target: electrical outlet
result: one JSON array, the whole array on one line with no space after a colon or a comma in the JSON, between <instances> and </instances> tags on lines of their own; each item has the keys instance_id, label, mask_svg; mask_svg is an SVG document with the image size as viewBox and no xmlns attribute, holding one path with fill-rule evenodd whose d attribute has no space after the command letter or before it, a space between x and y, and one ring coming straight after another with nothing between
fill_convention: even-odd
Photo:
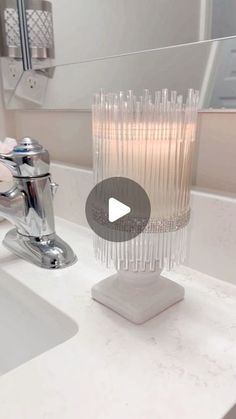
<instances>
[{"instance_id":1,"label":"electrical outlet","mask_svg":"<svg viewBox=\"0 0 236 419\"><path fill-rule=\"evenodd\" d=\"M33 89L34 89L34 91L38 89L38 79L37 77L29 76L26 81L26 83L28 86L28 88Z\"/></svg>"},{"instance_id":2,"label":"electrical outlet","mask_svg":"<svg viewBox=\"0 0 236 419\"><path fill-rule=\"evenodd\" d=\"M35 71L26 71L22 76L21 80L16 89L15 94L18 98L23 99L29 101L38 105L42 105L44 100L47 84L48 78L43 75Z\"/></svg>"},{"instance_id":3,"label":"electrical outlet","mask_svg":"<svg viewBox=\"0 0 236 419\"><path fill-rule=\"evenodd\" d=\"M23 63L19 60L12 59L4 57L1 60L2 75L3 83L4 90L9 91L15 90L17 84L23 72L22 64Z\"/></svg>"}]
</instances>

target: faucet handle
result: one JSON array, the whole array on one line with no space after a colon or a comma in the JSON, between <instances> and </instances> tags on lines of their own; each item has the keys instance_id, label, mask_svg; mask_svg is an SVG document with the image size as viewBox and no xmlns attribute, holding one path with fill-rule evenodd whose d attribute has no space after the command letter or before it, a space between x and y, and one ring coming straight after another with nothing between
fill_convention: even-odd
<instances>
[{"instance_id":1,"label":"faucet handle","mask_svg":"<svg viewBox=\"0 0 236 419\"><path fill-rule=\"evenodd\" d=\"M36 177L45 175L49 174L50 166L50 160L48 151L41 146L38 141L30 138L24 138L18 142L18 143L11 153L7 154L0 154L0 163L3 163L12 172L13 176L22 177Z\"/></svg>"}]
</instances>

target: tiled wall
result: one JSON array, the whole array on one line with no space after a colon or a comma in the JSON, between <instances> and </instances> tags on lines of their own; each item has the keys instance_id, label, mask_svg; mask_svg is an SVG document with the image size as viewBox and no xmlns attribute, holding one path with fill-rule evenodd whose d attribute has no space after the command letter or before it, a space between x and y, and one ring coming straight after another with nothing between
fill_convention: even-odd
<instances>
[{"instance_id":1,"label":"tiled wall","mask_svg":"<svg viewBox=\"0 0 236 419\"><path fill-rule=\"evenodd\" d=\"M28 135L39 139L50 151L52 159L73 165L92 168L92 148L91 115L89 112L53 111L16 111L14 121L17 138ZM193 183L198 186L224 191L236 192L236 113L231 112L213 113L199 113L198 124L198 136L195 155Z\"/></svg>"}]
</instances>

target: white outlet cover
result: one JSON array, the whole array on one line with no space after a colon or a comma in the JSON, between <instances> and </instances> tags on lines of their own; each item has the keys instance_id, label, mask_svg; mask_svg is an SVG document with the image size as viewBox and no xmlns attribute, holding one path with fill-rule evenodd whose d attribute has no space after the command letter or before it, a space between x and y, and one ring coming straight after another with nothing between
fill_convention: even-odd
<instances>
[{"instance_id":1,"label":"white outlet cover","mask_svg":"<svg viewBox=\"0 0 236 419\"><path fill-rule=\"evenodd\" d=\"M16 89L15 94L16 97L38 105L42 105L44 101L46 90L48 79L45 75L36 72L32 70L33 71L28 71L24 72L20 81Z\"/></svg>"},{"instance_id":2,"label":"white outlet cover","mask_svg":"<svg viewBox=\"0 0 236 419\"><path fill-rule=\"evenodd\" d=\"M21 76L23 71L22 62L19 60L12 59L4 57L2 57L1 60L2 79L3 83L3 87L5 91L14 91Z\"/></svg>"}]
</instances>

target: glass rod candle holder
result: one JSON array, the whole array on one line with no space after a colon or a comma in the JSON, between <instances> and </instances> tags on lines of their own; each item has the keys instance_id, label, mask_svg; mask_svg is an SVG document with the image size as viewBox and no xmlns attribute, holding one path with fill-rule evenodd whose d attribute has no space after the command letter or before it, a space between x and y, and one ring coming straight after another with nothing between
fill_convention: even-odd
<instances>
[{"instance_id":1,"label":"glass rod candle holder","mask_svg":"<svg viewBox=\"0 0 236 419\"><path fill-rule=\"evenodd\" d=\"M94 173L95 184L110 177L125 177L135 181L142 186L148 195L151 203L151 217L144 231L134 239L120 243L105 240L95 235L94 244L96 257L108 266L114 265L118 273L95 285L92 290L92 297L136 323L141 323L157 314L161 311L184 297L184 288L160 276L162 268L170 269L184 261L186 254L187 225L190 219L190 191L193 153L196 131L196 124L199 92L189 89L185 104L182 96L173 91L169 93L167 89L155 93L153 98L146 89L141 97L136 97L133 92L113 94L96 93L93 108Z\"/></svg>"}]
</instances>

